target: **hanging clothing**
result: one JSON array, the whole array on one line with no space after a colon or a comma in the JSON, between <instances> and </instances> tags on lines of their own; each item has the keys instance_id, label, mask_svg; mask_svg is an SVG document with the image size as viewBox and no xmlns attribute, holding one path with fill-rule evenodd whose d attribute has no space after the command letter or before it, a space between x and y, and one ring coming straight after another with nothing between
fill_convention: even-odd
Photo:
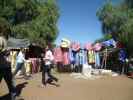
<instances>
[{"instance_id":1,"label":"hanging clothing","mask_svg":"<svg viewBox=\"0 0 133 100\"><path fill-rule=\"evenodd\" d=\"M79 64L79 53L78 51L75 55L75 63L77 67Z\"/></svg>"},{"instance_id":2,"label":"hanging clothing","mask_svg":"<svg viewBox=\"0 0 133 100\"><path fill-rule=\"evenodd\" d=\"M56 63L64 61L63 60L63 55L62 51L60 47L56 47L58 48L55 48L53 53L54 57L54 62Z\"/></svg>"},{"instance_id":3,"label":"hanging clothing","mask_svg":"<svg viewBox=\"0 0 133 100\"><path fill-rule=\"evenodd\" d=\"M116 47L116 43L114 39L112 39L108 40L101 43L105 46L112 46Z\"/></svg>"},{"instance_id":4,"label":"hanging clothing","mask_svg":"<svg viewBox=\"0 0 133 100\"><path fill-rule=\"evenodd\" d=\"M95 55L95 66L96 68L100 67L100 57L99 52L96 52Z\"/></svg>"},{"instance_id":5,"label":"hanging clothing","mask_svg":"<svg viewBox=\"0 0 133 100\"><path fill-rule=\"evenodd\" d=\"M71 64L74 64L75 62L74 56L72 50L73 49L69 49L69 59Z\"/></svg>"},{"instance_id":6,"label":"hanging clothing","mask_svg":"<svg viewBox=\"0 0 133 100\"><path fill-rule=\"evenodd\" d=\"M85 50L81 49L79 52L79 64L82 65L87 63L87 52Z\"/></svg>"},{"instance_id":7,"label":"hanging clothing","mask_svg":"<svg viewBox=\"0 0 133 100\"><path fill-rule=\"evenodd\" d=\"M70 64L69 61L69 52L67 51L63 51L63 64L66 65Z\"/></svg>"},{"instance_id":8,"label":"hanging clothing","mask_svg":"<svg viewBox=\"0 0 133 100\"><path fill-rule=\"evenodd\" d=\"M72 50L76 52L80 50L80 44L76 42L72 42L71 45Z\"/></svg>"},{"instance_id":9,"label":"hanging clothing","mask_svg":"<svg viewBox=\"0 0 133 100\"><path fill-rule=\"evenodd\" d=\"M126 52L124 49L120 49L119 55L119 59L123 64L125 62L127 57Z\"/></svg>"},{"instance_id":10,"label":"hanging clothing","mask_svg":"<svg viewBox=\"0 0 133 100\"><path fill-rule=\"evenodd\" d=\"M88 56L89 64L94 64L95 62L95 52L93 50L89 50L88 52Z\"/></svg>"}]
</instances>

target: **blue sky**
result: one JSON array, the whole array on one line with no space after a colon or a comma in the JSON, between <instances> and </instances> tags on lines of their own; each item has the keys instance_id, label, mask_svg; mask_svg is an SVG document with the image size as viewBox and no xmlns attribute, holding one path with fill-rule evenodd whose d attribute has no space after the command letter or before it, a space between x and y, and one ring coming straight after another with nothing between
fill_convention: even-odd
<instances>
[{"instance_id":1,"label":"blue sky","mask_svg":"<svg viewBox=\"0 0 133 100\"><path fill-rule=\"evenodd\" d=\"M99 23L98 19L96 15L96 11L105 3L105 0L58 0L58 4L60 11L60 17L58 22L59 34L56 40L56 44L60 44L60 42L62 38L66 38L72 41L77 41L83 44L87 42L93 42L97 39L101 38L102 37L101 26L100 21Z\"/></svg>"}]
</instances>

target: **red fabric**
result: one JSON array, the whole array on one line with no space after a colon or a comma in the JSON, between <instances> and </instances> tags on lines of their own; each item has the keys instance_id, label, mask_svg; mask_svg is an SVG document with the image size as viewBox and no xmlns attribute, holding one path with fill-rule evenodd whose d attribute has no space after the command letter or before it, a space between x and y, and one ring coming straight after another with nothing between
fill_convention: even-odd
<instances>
[{"instance_id":1,"label":"red fabric","mask_svg":"<svg viewBox=\"0 0 133 100\"><path fill-rule=\"evenodd\" d=\"M63 58L63 56L62 51L60 47L56 48L54 50L54 61L55 63L60 62L62 62Z\"/></svg>"},{"instance_id":2,"label":"red fabric","mask_svg":"<svg viewBox=\"0 0 133 100\"><path fill-rule=\"evenodd\" d=\"M30 58L30 59L32 63L32 73L36 73L39 72L39 65L37 59L38 58Z\"/></svg>"},{"instance_id":3,"label":"red fabric","mask_svg":"<svg viewBox=\"0 0 133 100\"><path fill-rule=\"evenodd\" d=\"M121 42L117 42L116 46L117 44L117 48L124 48L124 46Z\"/></svg>"},{"instance_id":4,"label":"red fabric","mask_svg":"<svg viewBox=\"0 0 133 100\"><path fill-rule=\"evenodd\" d=\"M69 52L65 51L63 53L63 65L68 65L69 63Z\"/></svg>"}]
</instances>

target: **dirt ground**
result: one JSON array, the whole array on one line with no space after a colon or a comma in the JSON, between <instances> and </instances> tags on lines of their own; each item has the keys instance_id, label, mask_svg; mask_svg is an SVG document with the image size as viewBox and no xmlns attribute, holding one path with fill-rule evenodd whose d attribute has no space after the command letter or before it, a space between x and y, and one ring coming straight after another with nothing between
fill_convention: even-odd
<instances>
[{"instance_id":1,"label":"dirt ground","mask_svg":"<svg viewBox=\"0 0 133 100\"><path fill-rule=\"evenodd\" d=\"M124 76L112 77L106 77L98 79L93 80L77 79L76 79L69 75L71 74L56 74L56 75L59 79L60 88L53 85L47 85L47 87L43 88L40 87L41 79L41 73L39 73L32 76L33 78L29 80L20 79L16 79L17 83L16 85L17 85L19 98L24 98L19 100L133 100L133 79L130 79ZM0 99L6 100L6 98L8 91L7 87L4 81L3 80L0 84Z\"/></svg>"}]
</instances>

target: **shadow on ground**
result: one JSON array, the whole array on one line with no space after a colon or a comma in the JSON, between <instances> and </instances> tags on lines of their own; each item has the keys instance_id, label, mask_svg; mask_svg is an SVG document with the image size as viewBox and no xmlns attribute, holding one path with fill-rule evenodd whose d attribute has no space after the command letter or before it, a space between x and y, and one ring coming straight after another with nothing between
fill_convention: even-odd
<instances>
[{"instance_id":1,"label":"shadow on ground","mask_svg":"<svg viewBox=\"0 0 133 100\"><path fill-rule=\"evenodd\" d=\"M29 83L27 82L23 82L25 83L18 84L16 87L16 96L17 96L16 100L25 100L23 98L19 97L23 89L26 85L27 84ZM12 100L11 97L11 95L10 94L6 94L6 95L0 97L0 100Z\"/></svg>"}]
</instances>

